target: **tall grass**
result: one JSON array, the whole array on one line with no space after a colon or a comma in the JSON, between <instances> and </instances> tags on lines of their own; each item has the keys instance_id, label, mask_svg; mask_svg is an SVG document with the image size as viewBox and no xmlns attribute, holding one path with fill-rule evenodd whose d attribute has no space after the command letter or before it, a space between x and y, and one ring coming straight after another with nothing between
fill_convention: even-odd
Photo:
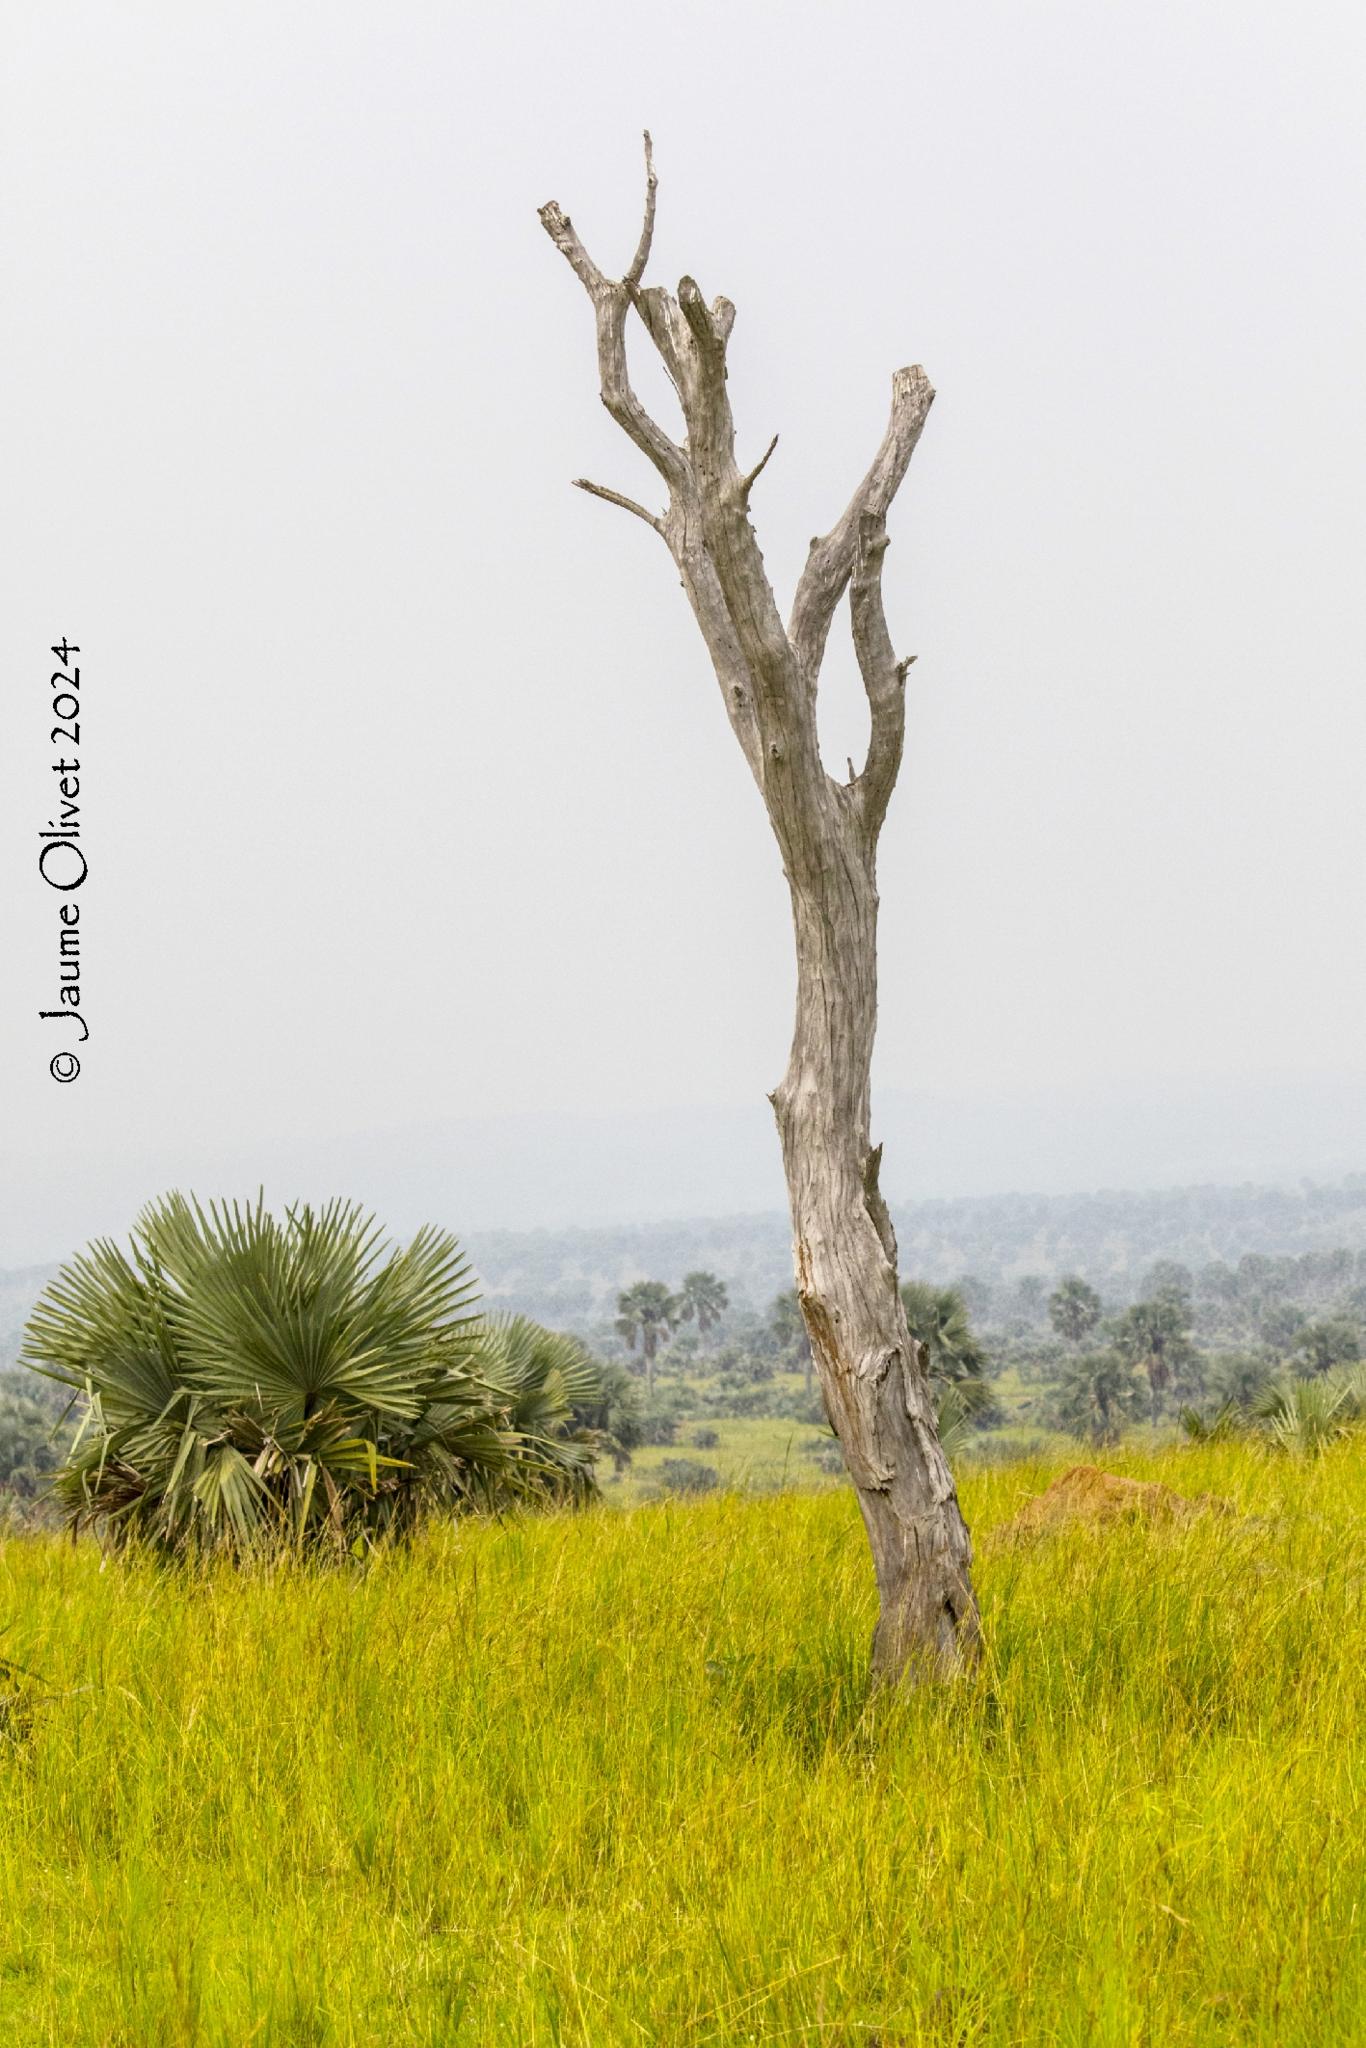
<instances>
[{"instance_id":1,"label":"tall grass","mask_svg":"<svg viewBox=\"0 0 1366 2048\"><path fill-rule=\"evenodd\" d=\"M354 2048L367 2043L685 2048L718 2043L1019 2044L1259 2043L1284 2048L1366 2040L1362 1798L1366 1783L1366 1458L1350 1443L1301 1464L1235 1441L1107 1463L1234 1499L1242 1513L1174 1526L1067 1532L1019 1547L991 1536L1050 1470L980 1470L965 1480L990 1652L980 1676L920 1697L868 1699L863 1678L874 1610L854 1499L845 1491L582 1513L439 1530L363 1571L169 1569L38 1536L0 1542L0 1698L25 1699L0 1719L0 2041L66 2048Z\"/></svg>"}]
</instances>

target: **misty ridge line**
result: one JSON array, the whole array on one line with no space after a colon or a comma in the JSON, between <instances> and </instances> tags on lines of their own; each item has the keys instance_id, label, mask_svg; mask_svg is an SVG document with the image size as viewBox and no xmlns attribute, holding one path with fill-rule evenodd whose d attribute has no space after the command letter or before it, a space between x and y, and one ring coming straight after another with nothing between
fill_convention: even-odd
<instances>
[{"instance_id":1,"label":"misty ridge line","mask_svg":"<svg viewBox=\"0 0 1366 2048\"><path fill-rule=\"evenodd\" d=\"M1366 1172L1332 1182L1224 1185L1209 1183L1164 1189L947 1197L891 1205L903 1276L945 1285L969 1276L995 1287L1035 1275L1051 1283L1074 1272L1117 1301L1136 1294L1150 1266L1173 1259L1195 1271L1243 1260L1366 1251ZM452 1225L476 1268L490 1309L512 1309L564 1327L590 1330L610 1316L617 1291L647 1277L675 1283L686 1270L711 1269L726 1283L736 1310L761 1312L791 1284L790 1223L777 1206L764 1212L524 1230L462 1230ZM0 1269L0 1365L12 1362L28 1314L60 1262L8 1264Z\"/></svg>"}]
</instances>

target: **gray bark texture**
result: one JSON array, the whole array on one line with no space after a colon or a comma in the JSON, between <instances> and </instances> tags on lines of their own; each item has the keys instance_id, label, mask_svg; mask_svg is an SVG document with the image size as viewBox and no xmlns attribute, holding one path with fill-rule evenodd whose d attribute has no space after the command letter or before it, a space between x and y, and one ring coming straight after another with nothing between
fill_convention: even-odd
<instances>
[{"instance_id":1,"label":"gray bark texture","mask_svg":"<svg viewBox=\"0 0 1366 2048\"><path fill-rule=\"evenodd\" d=\"M879 1597L872 1668L884 1681L946 1674L977 1656L980 1624L969 1573L972 1549L937 1433L923 1350L910 1335L898 1290L895 1235L879 1187L880 1148L870 1144L870 1069L876 1022L876 845L902 758L908 661L895 659L881 594L887 518L935 396L921 367L894 373L890 419L871 466L832 531L812 542L786 625L776 604L750 517L750 495L777 442L748 473L737 462L725 363L736 310L724 297L707 302L690 276L673 293L643 283L654 228L656 178L647 134L645 215L637 250L620 281L598 270L564 211L554 201L540 209L541 222L587 292L595 314L600 391L605 408L663 479L668 501L662 513L582 478L578 487L633 513L659 532L674 559L720 684L728 718L767 808L791 894L798 972L796 1023L788 1069L773 1096L789 1192L797 1288L829 1419L842 1445L872 1547ZM870 740L864 766L839 783L824 770L817 741L816 694L830 623L846 591L854 647L870 711ZM630 314L641 319L679 396L686 432L680 445L648 414L631 387L625 351Z\"/></svg>"}]
</instances>

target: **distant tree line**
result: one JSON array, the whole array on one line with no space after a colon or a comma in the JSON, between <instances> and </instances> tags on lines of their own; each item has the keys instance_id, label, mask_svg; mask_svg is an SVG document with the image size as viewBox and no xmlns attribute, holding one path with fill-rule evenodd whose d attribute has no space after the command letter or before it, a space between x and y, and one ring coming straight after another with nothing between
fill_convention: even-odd
<instances>
[{"instance_id":1,"label":"distant tree line","mask_svg":"<svg viewBox=\"0 0 1366 2048\"><path fill-rule=\"evenodd\" d=\"M731 1308L727 1286L713 1272L694 1269L676 1291L654 1278L638 1281L619 1293L613 1335L625 1347L625 1366L645 1380L645 1399L634 1407L630 1425L638 1441L672 1444L684 1420L698 1412L737 1417L768 1415L808 1422L824 1422L824 1407L814 1388L811 1350L796 1290L779 1290L764 1316ZM909 1281L901 1289L911 1332L925 1347L941 1434L953 1447L994 1418L987 1353L973 1331L967 1303L959 1290ZM800 1394L778 1382L799 1372L803 1382Z\"/></svg>"},{"instance_id":2,"label":"distant tree line","mask_svg":"<svg viewBox=\"0 0 1366 2048\"><path fill-rule=\"evenodd\" d=\"M1176 1415L1198 1431L1205 1411L1252 1414L1289 1383L1328 1379L1360 1364L1366 1349L1366 1255L1340 1251L1281 1258L1250 1254L1233 1267L1214 1261L1196 1273L1176 1262L1160 1261L1149 1270L1140 1300L1122 1309L1108 1309L1097 1291L1078 1276L1066 1277L1047 1299L1048 1320L1063 1349L1060 1361L1016 1335L1014 1351L1022 1364L1032 1363L1036 1376L1053 1380L1052 1418L1062 1427L1104 1443L1138 1419L1158 1422Z\"/></svg>"},{"instance_id":3,"label":"distant tree line","mask_svg":"<svg viewBox=\"0 0 1366 2048\"><path fill-rule=\"evenodd\" d=\"M1110 1191L1064 1196L1013 1195L890 1203L905 1274L962 1289L965 1274L992 1293L992 1324L1000 1321L1023 1276L1036 1284L1036 1315L1062 1276L1078 1274L1114 1305L1129 1306L1146 1291L1146 1276L1158 1260L1180 1262L1198 1278L1208 1267L1236 1272L1248 1257L1269 1259L1273 1265L1310 1254L1337 1260L1366 1252L1366 1174L1330 1186L1242 1187L1211 1186L1151 1191ZM484 1233L471 1248L488 1300L582 1332L610 1321L616 1296L632 1275L708 1270L723 1275L732 1305L762 1315L777 1293L791 1286L790 1222L777 1214L553 1231ZM967 1295L974 1322L983 1320L983 1304Z\"/></svg>"},{"instance_id":4,"label":"distant tree line","mask_svg":"<svg viewBox=\"0 0 1366 2048\"><path fill-rule=\"evenodd\" d=\"M1366 1251L1340 1247L1292 1254L1249 1252L1234 1260L1152 1261L1134 1289L1109 1289L1083 1273L962 1274L951 1286L914 1278L901 1287L911 1332L925 1347L942 1437L956 1453L1002 1424L1025 1443L1057 1430L1103 1445L1136 1427L1184 1428L1197 1435L1256 1425L1275 1440L1327 1442L1366 1407ZM524 1318L487 1318L481 1371L500 1388L491 1398L470 1386L459 1429L453 1408L442 1414L443 1438L459 1461L462 1428L479 1454L461 1469L497 1474L494 1491L522 1480L551 1490L590 1486L592 1460L608 1456L620 1468L642 1444L707 1448L724 1418L763 1418L824 1426L800 1304L792 1287L776 1289L761 1312L712 1267L690 1266L676 1284L645 1277L617 1290L614 1315L563 1341ZM87 1339L73 1327L65 1390L22 1369L0 1367L0 1501L27 1508L50 1491L71 1440ZM174 1472L183 1428L159 1384L145 1389L146 1411L120 1409L124 1394L106 1396L102 1423L83 1440L81 1491L112 1485L109 1449L146 1422L156 1440L138 1448L144 1469ZM348 1460L366 1462L387 1434L386 1457L400 1457L404 1423L337 1429L334 1480ZM285 1461L304 1490L332 1453L316 1454L316 1428ZM379 1465L381 1497L403 1513L401 1474L423 1466ZM828 1437L806 1444L817 1463L840 1470L839 1447ZM432 1493L441 1453L421 1438ZM679 1470L659 1479L668 1491L700 1482Z\"/></svg>"}]
</instances>

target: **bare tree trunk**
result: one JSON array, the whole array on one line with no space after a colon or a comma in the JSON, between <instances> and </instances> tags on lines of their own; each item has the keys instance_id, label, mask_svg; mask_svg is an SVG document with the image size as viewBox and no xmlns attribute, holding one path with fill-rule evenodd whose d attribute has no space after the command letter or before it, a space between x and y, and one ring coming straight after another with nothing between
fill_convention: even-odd
<instances>
[{"instance_id":1,"label":"bare tree trunk","mask_svg":"<svg viewBox=\"0 0 1366 2048\"><path fill-rule=\"evenodd\" d=\"M873 1645L873 1670L881 1677L898 1677L910 1662L949 1668L976 1645L977 1619L968 1574L971 1551L949 1468L939 1444L922 1347L910 1336L898 1287L896 1243L878 1181L880 1154L869 1139L869 1077L876 1017L876 893L871 859L862 860L839 819L818 901L792 887L798 958L797 1019L788 1070L773 1097L792 1209L797 1285L827 1412L856 1487L874 1559L881 1610Z\"/></svg>"},{"instance_id":2,"label":"bare tree trunk","mask_svg":"<svg viewBox=\"0 0 1366 2048\"><path fill-rule=\"evenodd\" d=\"M797 1289L827 1412L854 1481L873 1553L881 1609L873 1646L874 1672L886 1679L948 1671L977 1654L980 1627L969 1575L971 1546L936 1430L922 1347L910 1336L897 1285L895 1238L877 1180L881 1153L870 1144L869 1085L876 1016L876 846L903 752L905 662L895 660L881 600L886 512L904 476L934 395L923 369L895 373L891 419L871 467L835 528L812 544L787 626L781 620L749 517L749 496L777 441L747 475L736 464L725 357L736 309L724 298L707 305L689 277L676 294L640 284L652 241L656 186L647 135L647 200L640 242L624 279L613 282L595 267L568 218L554 202L541 209L542 223L587 290L596 314L600 392L608 410L665 481L670 502L662 515L585 479L580 487L639 516L667 542L714 664L730 722L767 807L791 892L798 968L797 1018L788 1069L773 1097L791 1205ZM830 622L847 589L854 646L870 710L870 740L864 768L838 783L820 762L815 695ZM678 393L688 433L678 446L642 408L626 372L625 323L637 311Z\"/></svg>"}]
</instances>

